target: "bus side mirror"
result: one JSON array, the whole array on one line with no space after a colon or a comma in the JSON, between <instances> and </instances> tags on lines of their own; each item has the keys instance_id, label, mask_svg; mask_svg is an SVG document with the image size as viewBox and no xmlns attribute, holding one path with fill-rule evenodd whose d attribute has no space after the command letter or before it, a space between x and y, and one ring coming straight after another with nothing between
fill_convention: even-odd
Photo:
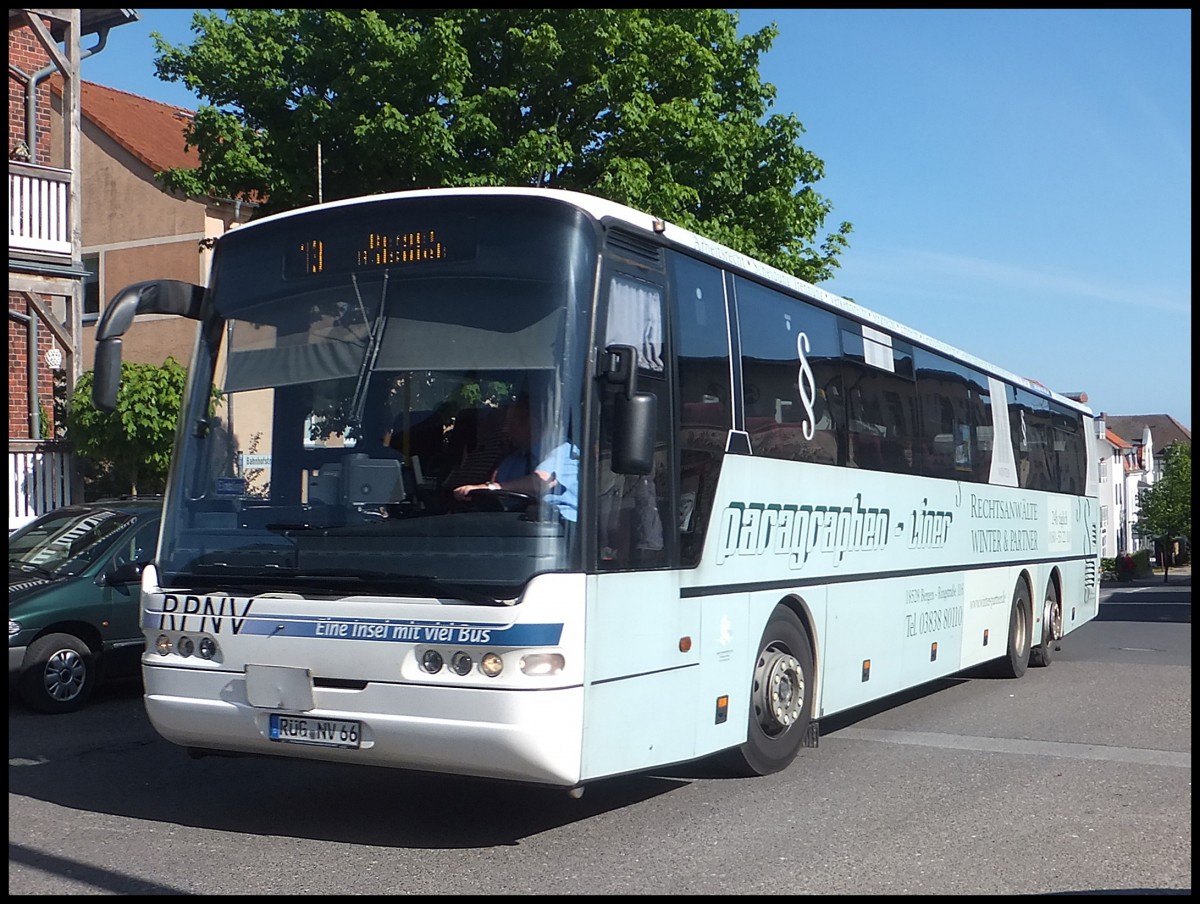
<instances>
[{"instance_id":1,"label":"bus side mirror","mask_svg":"<svg viewBox=\"0 0 1200 904\"><path fill-rule=\"evenodd\" d=\"M203 287L176 280L151 280L130 285L118 292L105 308L96 330L96 355L93 379L93 404L101 411L114 411L121 377L122 337L132 323L135 315L150 313L171 314L199 320L205 291Z\"/></svg>"},{"instance_id":2,"label":"bus side mirror","mask_svg":"<svg viewBox=\"0 0 1200 904\"><path fill-rule=\"evenodd\" d=\"M656 395L649 393L635 393L631 398L619 394L615 400L612 457L612 471L622 474L647 475L653 472L656 421Z\"/></svg>"},{"instance_id":3,"label":"bus side mirror","mask_svg":"<svg viewBox=\"0 0 1200 904\"><path fill-rule=\"evenodd\" d=\"M616 394L613 401L612 471L620 474L649 475L653 470L657 415L657 397L651 393L636 392L636 350L630 345L612 345L605 349L606 361L602 371L609 384L618 386L622 391Z\"/></svg>"},{"instance_id":4,"label":"bus side mirror","mask_svg":"<svg viewBox=\"0 0 1200 904\"><path fill-rule=\"evenodd\" d=\"M118 390L121 378L122 341L120 337L115 336L96 342L92 396L95 407L102 411L110 412L115 409Z\"/></svg>"}]
</instances>

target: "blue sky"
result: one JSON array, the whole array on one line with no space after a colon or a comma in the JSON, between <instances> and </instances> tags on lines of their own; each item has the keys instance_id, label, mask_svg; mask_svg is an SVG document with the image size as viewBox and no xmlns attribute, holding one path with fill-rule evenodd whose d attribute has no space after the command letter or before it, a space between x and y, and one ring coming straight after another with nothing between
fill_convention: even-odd
<instances>
[{"instance_id":1,"label":"blue sky","mask_svg":"<svg viewBox=\"0 0 1200 904\"><path fill-rule=\"evenodd\" d=\"M806 130L801 143L825 163L825 176L814 188L834 205L825 232L845 220L855 226L840 271L823 287L1059 392L1086 392L1092 410L1117 415L1168 414L1191 428L1191 10L810 10L742 9L737 12L746 33L774 22L781 33L760 63L760 74L778 90L773 112L796 115ZM192 42L191 9L139 9L141 21L112 30L106 49L82 63L83 79L192 109L200 100L180 85L161 82L154 76L152 30L176 45Z\"/></svg>"}]
</instances>

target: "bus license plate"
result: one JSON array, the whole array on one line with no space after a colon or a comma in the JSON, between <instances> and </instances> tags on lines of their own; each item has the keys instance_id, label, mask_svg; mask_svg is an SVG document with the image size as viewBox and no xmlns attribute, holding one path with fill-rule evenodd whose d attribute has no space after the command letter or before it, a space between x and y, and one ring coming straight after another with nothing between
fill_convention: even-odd
<instances>
[{"instance_id":1,"label":"bus license plate","mask_svg":"<svg viewBox=\"0 0 1200 904\"><path fill-rule=\"evenodd\" d=\"M360 723L355 721L301 717L271 713L269 724L269 738L274 741L356 749L360 747L361 729Z\"/></svg>"}]
</instances>

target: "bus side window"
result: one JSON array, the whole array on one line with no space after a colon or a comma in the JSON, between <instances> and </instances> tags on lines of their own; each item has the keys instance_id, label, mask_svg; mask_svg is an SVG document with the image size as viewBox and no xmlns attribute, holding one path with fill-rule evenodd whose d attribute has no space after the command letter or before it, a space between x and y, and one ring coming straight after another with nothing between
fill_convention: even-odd
<instances>
[{"instance_id":1,"label":"bus side window","mask_svg":"<svg viewBox=\"0 0 1200 904\"><path fill-rule=\"evenodd\" d=\"M741 336L742 369L747 430L754 454L778 459L835 464L839 459L838 401L830 396L831 382L839 374L836 317L801 300L740 277L735 279Z\"/></svg>"},{"instance_id":2,"label":"bus side window","mask_svg":"<svg viewBox=\"0 0 1200 904\"><path fill-rule=\"evenodd\" d=\"M1010 388L1010 427L1012 432L1014 453L1017 461L1020 486L1024 488L1055 491L1059 489L1057 468L1058 462L1054 458L1050 401L1026 390Z\"/></svg>"},{"instance_id":3,"label":"bus side window","mask_svg":"<svg viewBox=\"0 0 1200 904\"><path fill-rule=\"evenodd\" d=\"M1078 415L1063 406L1056 403L1051 406L1055 424L1054 450L1060 462L1059 470L1060 480L1059 491L1073 493L1082 491L1086 481L1086 452L1085 441L1079 427Z\"/></svg>"},{"instance_id":4,"label":"bus side window","mask_svg":"<svg viewBox=\"0 0 1200 904\"><path fill-rule=\"evenodd\" d=\"M990 474L992 441L987 379L973 369L930 351L918 349L916 353L917 375L921 412L921 434L925 454L921 470L926 475L966 481L987 482Z\"/></svg>"},{"instance_id":5,"label":"bus side window","mask_svg":"<svg viewBox=\"0 0 1200 904\"><path fill-rule=\"evenodd\" d=\"M675 528L678 532L681 564L688 568L700 562L725 449L732 424L730 361L725 283L721 270L678 254L670 255L673 338L679 381L676 396L680 470Z\"/></svg>"}]
</instances>

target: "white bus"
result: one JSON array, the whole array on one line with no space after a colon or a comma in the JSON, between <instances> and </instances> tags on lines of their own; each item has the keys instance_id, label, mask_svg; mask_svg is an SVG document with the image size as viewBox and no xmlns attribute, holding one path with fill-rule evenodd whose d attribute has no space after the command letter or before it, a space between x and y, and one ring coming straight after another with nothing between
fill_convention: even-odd
<instances>
[{"instance_id":1,"label":"white bus","mask_svg":"<svg viewBox=\"0 0 1200 904\"><path fill-rule=\"evenodd\" d=\"M137 313L174 313L200 321L155 561L142 575L145 707L158 733L195 753L265 754L433 771L580 789L589 781L717 755L737 774L772 774L818 740L820 718L974 667L1012 678L1050 661L1060 639L1098 610L1097 475L1091 412L1079 403L648 214L583 194L541 189L421 190L341 201L267 217L218 240L208 289L170 281L139 283L117 294L97 329L96 404L112 407L119 382L121 336ZM535 477L502 478L496 463L519 442L507 409L526 405L533 429L524 456Z\"/></svg>"}]
</instances>

